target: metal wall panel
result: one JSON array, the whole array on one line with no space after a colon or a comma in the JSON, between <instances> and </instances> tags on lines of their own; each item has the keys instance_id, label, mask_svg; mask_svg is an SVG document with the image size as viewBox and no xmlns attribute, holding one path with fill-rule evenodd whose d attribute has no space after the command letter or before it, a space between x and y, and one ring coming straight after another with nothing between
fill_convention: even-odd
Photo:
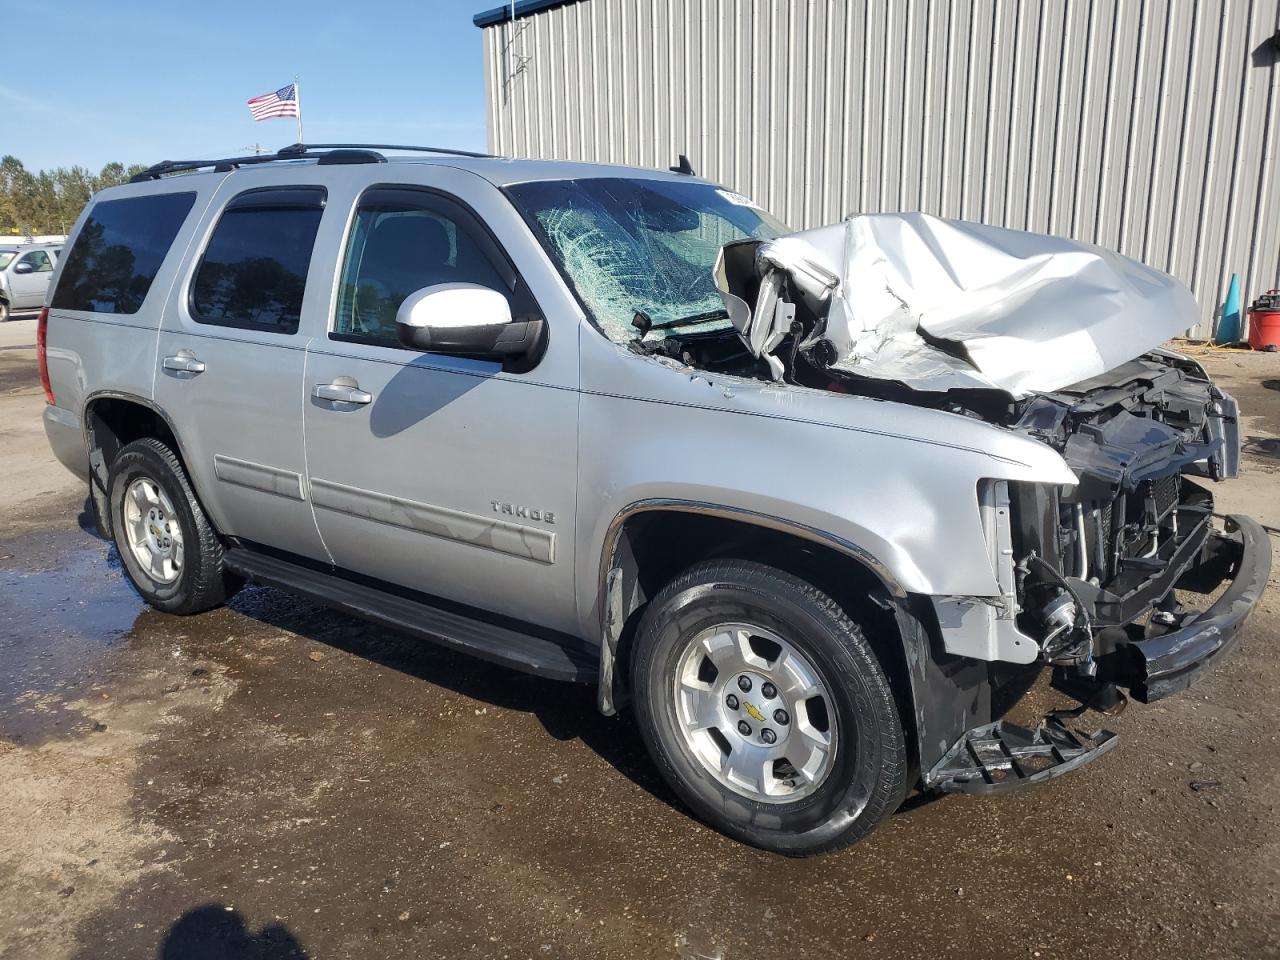
<instances>
[{"instance_id":1,"label":"metal wall panel","mask_svg":"<svg viewBox=\"0 0 1280 960\"><path fill-rule=\"evenodd\" d=\"M684 152L701 175L747 194L797 228L832 222L854 212L916 210L1071 237L1109 247L1172 273L1192 287L1206 321L1194 332L1207 335L1232 273L1240 273L1246 299L1280 282L1280 205L1276 37L1278 0L582 0L483 29L490 147L494 153L667 167Z\"/></svg>"}]
</instances>

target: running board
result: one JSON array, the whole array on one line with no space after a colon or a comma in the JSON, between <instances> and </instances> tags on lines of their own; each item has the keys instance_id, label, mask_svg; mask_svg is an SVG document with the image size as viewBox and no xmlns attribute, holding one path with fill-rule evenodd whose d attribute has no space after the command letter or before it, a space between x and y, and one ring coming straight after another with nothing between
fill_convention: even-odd
<instances>
[{"instance_id":1,"label":"running board","mask_svg":"<svg viewBox=\"0 0 1280 960\"><path fill-rule=\"evenodd\" d=\"M308 597L327 606L382 624L479 658L537 676L558 680L596 683L599 670L598 654L566 636L563 642L467 616L409 596L357 582L340 575L242 547L227 549L223 560L229 569L249 580Z\"/></svg>"},{"instance_id":2,"label":"running board","mask_svg":"<svg viewBox=\"0 0 1280 960\"><path fill-rule=\"evenodd\" d=\"M926 776L926 787L945 793L957 792L981 794L1001 793L1032 786L1077 769L1105 753L1118 743L1117 735L1105 729L1086 735L1069 728L1059 719L1051 714L1034 731L1002 720L967 731Z\"/></svg>"}]
</instances>

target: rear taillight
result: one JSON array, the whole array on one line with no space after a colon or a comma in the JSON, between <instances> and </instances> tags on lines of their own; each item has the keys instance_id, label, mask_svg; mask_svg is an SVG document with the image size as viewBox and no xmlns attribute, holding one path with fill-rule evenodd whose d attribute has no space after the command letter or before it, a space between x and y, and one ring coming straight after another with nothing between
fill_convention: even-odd
<instances>
[{"instance_id":1,"label":"rear taillight","mask_svg":"<svg viewBox=\"0 0 1280 960\"><path fill-rule=\"evenodd\" d=\"M41 383L44 391L47 403L53 405L55 400L50 381L48 368L46 343L47 339L48 307L42 309L38 317L37 340L37 353Z\"/></svg>"}]
</instances>

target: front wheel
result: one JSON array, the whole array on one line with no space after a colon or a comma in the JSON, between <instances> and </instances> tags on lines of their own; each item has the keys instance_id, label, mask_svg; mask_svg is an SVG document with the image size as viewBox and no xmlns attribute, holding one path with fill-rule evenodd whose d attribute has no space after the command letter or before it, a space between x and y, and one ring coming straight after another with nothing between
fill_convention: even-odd
<instances>
[{"instance_id":1,"label":"front wheel","mask_svg":"<svg viewBox=\"0 0 1280 960\"><path fill-rule=\"evenodd\" d=\"M637 719L650 752L667 782L700 817L726 834L758 847L796 856L835 850L859 839L899 806L907 791L905 736L892 691L879 661L857 625L827 595L797 577L754 562L710 560L685 571L654 598L639 624L632 670Z\"/></svg>"},{"instance_id":2,"label":"front wheel","mask_svg":"<svg viewBox=\"0 0 1280 960\"><path fill-rule=\"evenodd\" d=\"M10 314L10 309L9 305L6 301L0 300L0 323L8 321Z\"/></svg>"},{"instance_id":3,"label":"front wheel","mask_svg":"<svg viewBox=\"0 0 1280 960\"><path fill-rule=\"evenodd\" d=\"M107 498L114 538L128 577L145 600L155 608L168 613L192 614L220 605L241 586L241 581L224 568L222 547L193 490L178 459L168 447L157 439L147 438L127 444L119 451L110 468Z\"/></svg>"}]
</instances>

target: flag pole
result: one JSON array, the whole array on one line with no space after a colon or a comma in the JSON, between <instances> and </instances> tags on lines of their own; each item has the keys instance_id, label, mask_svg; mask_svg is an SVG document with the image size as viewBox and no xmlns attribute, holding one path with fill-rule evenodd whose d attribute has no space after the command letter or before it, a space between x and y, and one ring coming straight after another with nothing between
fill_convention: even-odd
<instances>
[{"instance_id":1,"label":"flag pole","mask_svg":"<svg viewBox=\"0 0 1280 960\"><path fill-rule=\"evenodd\" d=\"M300 144L304 143L303 134L303 130L302 111L300 93L300 83L297 75L295 75L294 86L294 92L297 108L297 142Z\"/></svg>"}]
</instances>

